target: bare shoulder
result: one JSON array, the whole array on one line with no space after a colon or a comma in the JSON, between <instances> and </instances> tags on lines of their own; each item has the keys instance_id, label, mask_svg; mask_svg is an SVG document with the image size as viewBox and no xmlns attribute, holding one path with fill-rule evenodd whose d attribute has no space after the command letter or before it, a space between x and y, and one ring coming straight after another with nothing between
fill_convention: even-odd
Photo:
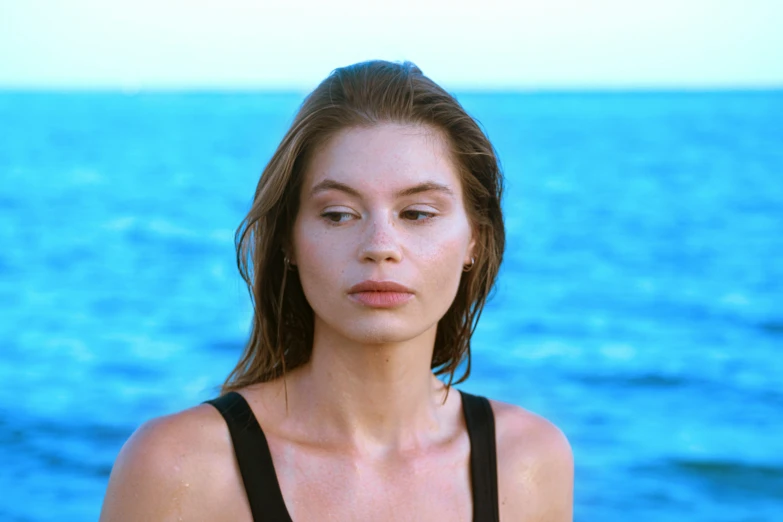
<instances>
[{"instance_id":1,"label":"bare shoulder","mask_svg":"<svg viewBox=\"0 0 783 522\"><path fill-rule=\"evenodd\" d=\"M574 462L571 446L564 433L550 421L521 407L498 401L491 401L495 417L498 460L498 480L501 520L566 522L572 520L573 504Z\"/></svg>"},{"instance_id":2,"label":"bare shoulder","mask_svg":"<svg viewBox=\"0 0 783 522\"><path fill-rule=\"evenodd\" d=\"M209 520L232 519L230 514L237 509L237 471L229 432L219 412L213 406L204 404L175 414L149 420L137 429L123 446L113 466L100 518L102 522L140 520Z\"/></svg>"}]
</instances>

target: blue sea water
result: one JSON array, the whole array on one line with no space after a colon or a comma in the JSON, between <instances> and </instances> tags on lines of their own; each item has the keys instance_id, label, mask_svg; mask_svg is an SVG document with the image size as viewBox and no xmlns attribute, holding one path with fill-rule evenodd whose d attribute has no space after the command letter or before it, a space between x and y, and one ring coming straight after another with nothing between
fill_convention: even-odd
<instances>
[{"instance_id":1,"label":"blue sea water","mask_svg":"<svg viewBox=\"0 0 783 522\"><path fill-rule=\"evenodd\" d=\"M576 460L575 515L576 521L783 521L783 91L748 92L456 93L470 113L480 120L497 149L508 181L504 204L509 244L495 296L487 305L474 340L474 371L463 389L519 404L552 420L569 436ZM0 502L0 521L96 520L113 460L126 437L145 420L192 406L210 397L235 363L248 332L250 305L235 268L232 234L248 207L259 174L291 120L304 93L0 93Z\"/></svg>"}]
</instances>

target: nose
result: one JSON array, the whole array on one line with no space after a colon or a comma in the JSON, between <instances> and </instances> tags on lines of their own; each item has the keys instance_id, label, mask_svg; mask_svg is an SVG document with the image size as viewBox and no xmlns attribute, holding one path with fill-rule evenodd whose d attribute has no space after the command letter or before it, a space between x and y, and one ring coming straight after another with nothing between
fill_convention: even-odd
<instances>
[{"instance_id":1,"label":"nose","mask_svg":"<svg viewBox=\"0 0 783 522\"><path fill-rule=\"evenodd\" d=\"M393 222L387 218L383 217L373 218L366 228L359 251L359 257L361 262L374 262L378 263L386 261L398 262L402 259L402 255L398 235Z\"/></svg>"}]
</instances>

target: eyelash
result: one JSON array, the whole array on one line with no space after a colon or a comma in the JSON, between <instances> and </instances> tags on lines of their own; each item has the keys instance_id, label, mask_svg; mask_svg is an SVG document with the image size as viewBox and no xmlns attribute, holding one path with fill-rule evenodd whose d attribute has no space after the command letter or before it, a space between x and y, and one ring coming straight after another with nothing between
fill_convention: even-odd
<instances>
[{"instance_id":1,"label":"eyelash","mask_svg":"<svg viewBox=\"0 0 783 522\"><path fill-rule=\"evenodd\" d=\"M409 221L417 222L425 222L430 220L436 216L435 213L418 210L406 210L400 213L401 216L407 214L416 214L426 216L422 219L413 219ZM333 216L350 216L353 214L346 212L339 212L333 211L331 212L325 212L321 214L321 217L329 223L336 226L345 222L343 221L336 221L330 218Z\"/></svg>"},{"instance_id":2,"label":"eyelash","mask_svg":"<svg viewBox=\"0 0 783 522\"><path fill-rule=\"evenodd\" d=\"M427 217L423 218L425 219L414 219L411 221L426 221L431 219L435 217L435 213L418 210L406 210L401 213L401 215L406 214L419 214Z\"/></svg>"}]
</instances>

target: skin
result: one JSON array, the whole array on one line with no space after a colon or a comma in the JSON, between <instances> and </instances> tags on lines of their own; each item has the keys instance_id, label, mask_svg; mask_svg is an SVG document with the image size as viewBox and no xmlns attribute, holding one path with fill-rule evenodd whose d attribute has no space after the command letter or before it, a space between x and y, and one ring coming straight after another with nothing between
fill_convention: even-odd
<instances>
[{"instance_id":1,"label":"skin","mask_svg":"<svg viewBox=\"0 0 783 522\"><path fill-rule=\"evenodd\" d=\"M386 123L374 127L345 129L315 153L303 183L300 208L288 254L300 275L305 294L316 315L312 361L287 375L288 411L285 405L282 379L241 389L265 431L285 502L294 521L473 520L469 466L470 449L458 392L447 393L430 369L437 324L455 297L464 264L470 264L475 242L461 193L461 183L442 136L428 128ZM252 520L227 427L213 406L201 405L179 413L151 420L137 430L123 448L112 471L101 516L101 521L172 520ZM501 521L572 521L573 452L562 432L548 421L517 406L491 400L495 417ZM363 306L348 296L349 287L367 279L395 281L413 289L413 298L397 308L380 309ZM400 191L424 184L442 187L399 196Z\"/></svg>"}]
</instances>

